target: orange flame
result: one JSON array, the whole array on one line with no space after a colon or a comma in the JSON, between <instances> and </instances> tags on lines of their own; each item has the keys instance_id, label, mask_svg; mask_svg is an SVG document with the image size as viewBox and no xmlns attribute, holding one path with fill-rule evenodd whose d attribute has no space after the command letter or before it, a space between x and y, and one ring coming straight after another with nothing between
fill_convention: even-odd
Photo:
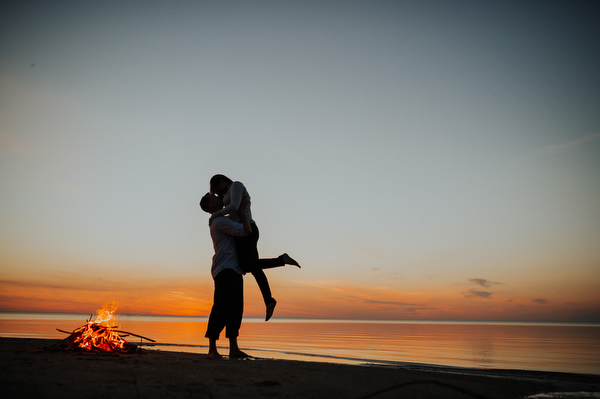
<instances>
[{"instance_id":1,"label":"orange flame","mask_svg":"<svg viewBox=\"0 0 600 399\"><path fill-rule=\"evenodd\" d=\"M87 324L73 331L72 336L75 336L73 343L77 348L85 350L97 350L111 352L120 352L130 350L131 345L121 337L113 328L119 328L116 315L117 304L113 301L104 305L102 309L97 310L95 320L88 320Z\"/></svg>"},{"instance_id":2,"label":"orange flame","mask_svg":"<svg viewBox=\"0 0 600 399\"><path fill-rule=\"evenodd\" d=\"M88 324L92 323L100 325L105 327L116 328L120 327L117 320L117 316L116 312L117 308L117 304L116 301L111 301L96 311L96 319L92 322L88 321Z\"/></svg>"}]
</instances>

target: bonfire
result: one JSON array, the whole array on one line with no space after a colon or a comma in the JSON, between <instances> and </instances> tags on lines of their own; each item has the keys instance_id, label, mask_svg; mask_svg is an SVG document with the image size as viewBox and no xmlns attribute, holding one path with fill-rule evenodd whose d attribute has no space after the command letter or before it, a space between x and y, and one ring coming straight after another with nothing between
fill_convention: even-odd
<instances>
[{"instance_id":1,"label":"bonfire","mask_svg":"<svg viewBox=\"0 0 600 399\"><path fill-rule=\"evenodd\" d=\"M135 334L120 330L116 313L117 308L114 301L107 304L102 308L96 311L96 317L92 321L93 315L91 315L86 324L76 329L70 333L59 329L56 330L70 335L60 343L56 345L56 349L83 351L122 353L132 353L136 351L137 347L127 341L122 337L130 335L153 342L154 340Z\"/></svg>"}]
</instances>

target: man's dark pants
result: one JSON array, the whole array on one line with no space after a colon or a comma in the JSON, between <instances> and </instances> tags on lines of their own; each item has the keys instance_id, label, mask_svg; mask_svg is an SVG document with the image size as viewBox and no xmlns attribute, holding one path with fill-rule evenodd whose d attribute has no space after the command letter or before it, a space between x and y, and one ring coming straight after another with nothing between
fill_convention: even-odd
<instances>
[{"instance_id":1,"label":"man's dark pants","mask_svg":"<svg viewBox=\"0 0 600 399\"><path fill-rule=\"evenodd\" d=\"M226 338L236 338L239 334L243 313L243 276L232 269L228 268L218 273L214 280L215 285L213 306L209 318L207 331L204 337L217 340L223 328L226 328Z\"/></svg>"}]
</instances>

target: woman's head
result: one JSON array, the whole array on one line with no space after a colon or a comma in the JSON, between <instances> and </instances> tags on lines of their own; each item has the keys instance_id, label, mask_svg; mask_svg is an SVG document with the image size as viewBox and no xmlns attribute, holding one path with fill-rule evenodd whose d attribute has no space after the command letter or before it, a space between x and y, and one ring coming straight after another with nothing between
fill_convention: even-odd
<instances>
[{"instance_id":1,"label":"woman's head","mask_svg":"<svg viewBox=\"0 0 600 399\"><path fill-rule=\"evenodd\" d=\"M225 176L220 174L216 174L211 178L210 183L210 193L215 194L221 195L225 194L227 187L234 181Z\"/></svg>"}]
</instances>

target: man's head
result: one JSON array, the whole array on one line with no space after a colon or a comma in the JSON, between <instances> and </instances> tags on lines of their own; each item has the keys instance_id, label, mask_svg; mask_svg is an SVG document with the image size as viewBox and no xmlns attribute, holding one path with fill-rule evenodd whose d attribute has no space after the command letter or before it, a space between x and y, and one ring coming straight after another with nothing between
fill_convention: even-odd
<instances>
[{"instance_id":1,"label":"man's head","mask_svg":"<svg viewBox=\"0 0 600 399\"><path fill-rule=\"evenodd\" d=\"M204 211L212 214L223 208L222 198L216 196L210 193L206 193L202 198L200 202L200 206Z\"/></svg>"}]
</instances>

